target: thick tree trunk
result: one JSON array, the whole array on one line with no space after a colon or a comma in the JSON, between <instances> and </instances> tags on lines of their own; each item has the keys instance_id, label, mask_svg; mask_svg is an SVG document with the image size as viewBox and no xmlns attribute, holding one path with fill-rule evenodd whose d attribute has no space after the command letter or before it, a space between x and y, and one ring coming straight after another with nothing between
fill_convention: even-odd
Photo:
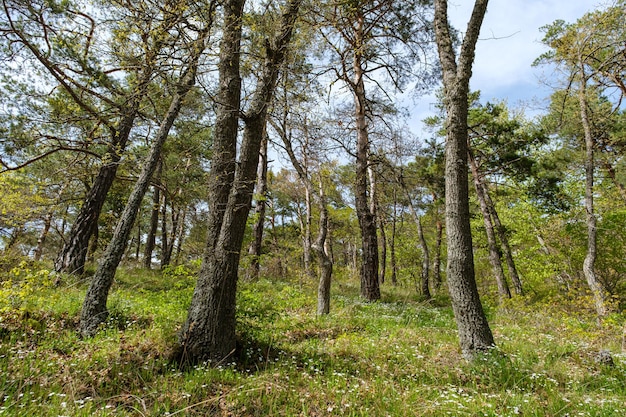
<instances>
[{"instance_id":1,"label":"thick tree trunk","mask_svg":"<svg viewBox=\"0 0 626 417\"><path fill-rule=\"evenodd\" d=\"M194 363L207 360L216 366L234 353L236 342L235 331L236 293L239 262L248 214L250 210L259 159L261 143L265 133L268 106L273 96L279 71L284 60L301 0L291 0L283 15L280 31L273 43L266 42L266 59L263 71L259 78L249 110L244 117L245 124L239 162L234 179L230 184L219 182L219 188L229 193L220 224L209 223L209 240L187 318L179 337L181 364ZM238 110L241 85L239 74L239 58L244 0L228 0L225 4L225 20L220 55L220 82L218 120L229 121L220 127L215 127L215 138L229 149L236 149ZM214 208L223 196L210 193L210 203ZM229 161L223 160L219 163L230 167ZM218 179L213 169L213 182Z\"/></svg>"},{"instance_id":2,"label":"thick tree trunk","mask_svg":"<svg viewBox=\"0 0 626 417\"><path fill-rule=\"evenodd\" d=\"M260 158L257 175L256 193L257 197L255 211L256 218L253 227L253 239L249 247L248 253L252 258L247 274L247 280L256 280L259 278L260 266L260 258L262 251L262 247L266 208L267 190L267 181L268 161L267 157L268 147L268 139L266 134L261 144Z\"/></svg>"},{"instance_id":3,"label":"thick tree trunk","mask_svg":"<svg viewBox=\"0 0 626 417\"><path fill-rule=\"evenodd\" d=\"M92 337L97 331L99 326L107 317L106 303L116 270L125 251L126 245L140 206L144 196L150 184L150 180L159 162L162 149L171 128L180 111L185 97L195 82L195 76L198 62L204 48L209 27L200 34L198 41L194 44L189 66L181 77L180 84L150 148L150 152L114 231L113 237L108 245L87 292L82 308L79 326L79 332L82 337Z\"/></svg>"},{"instance_id":4,"label":"thick tree trunk","mask_svg":"<svg viewBox=\"0 0 626 417\"><path fill-rule=\"evenodd\" d=\"M599 317L603 317L608 313L607 304L607 300L608 296L606 290L598 279L595 273L595 264L597 256L597 231L596 218L594 208L594 172L595 168L594 161L594 142L587 108L586 87L587 79L584 73L584 65L582 61L582 57L579 57L580 85L578 94L581 120L584 132L585 146L585 175L586 179L585 188L585 201L587 232L587 252L583 264L583 272L593 296L596 310Z\"/></svg>"},{"instance_id":5,"label":"thick tree trunk","mask_svg":"<svg viewBox=\"0 0 626 417\"><path fill-rule=\"evenodd\" d=\"M447 280L454 313L458 328L461 351L466 358L473 359L477 353L487 351L494 346L494 340L478 294L475 278L469 206L467 149L468 129L467 123L469 82L474 56L475 47L487 6L488 0L476 0L472 14L461 47L458 65L456 60L451 32L449 26L446 0L435 0L435 34L443 73L446 114L446 124L447 139L445 152L446 162L445 169L447 251Z\"/></svg>"},{"instance_id":6,"label":"thick tree trunk","mask_svg":"<svg viewBox=\"0 0 626 417\"><path fill-rule=\"evenodd\" d=\"M494 228L490 212L486 201L485 192L479 174L477 165L470 148L468 146L468 159L480 208L483 218L486 233L489 252L489 258L497 285L500 301L511 298L510 290L504 274Z\"/></svg>"},{"instance_id":7,"label":"thick tree trunk","mask_svg":"<svg viewBox=\"0 0 626 417\"><path fill-rule=\"evenodd\" d=\"M353 91L355 107L355 114L357 141L356 158L355 201L356 212L361 233L362 261L360 274L361 286L361 296L368 301L376 301L380 299L380 291L378 277L378 249L376 219L370 208L370 202L368 198L368 176L369 154L370 149L366 111L366 100L364 78L362 66L362 51L355 51L353 66L354 74ZM357 40L363 38L363 17L357 17L357 23L356 36Z\"/></svg>"}]
</instances>

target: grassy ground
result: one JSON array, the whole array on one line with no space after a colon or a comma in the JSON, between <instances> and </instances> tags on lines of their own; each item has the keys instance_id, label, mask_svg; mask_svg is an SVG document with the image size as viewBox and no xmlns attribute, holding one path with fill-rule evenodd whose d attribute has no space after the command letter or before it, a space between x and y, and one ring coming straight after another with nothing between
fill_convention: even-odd
<instances>
[{"instance_id":1,"label":"grassy ground","mask_svg":"<svg viewBox=\"0 0 626 417\"><path fill-rule=\"evenodd\" d=\"M238 303L240 348L236 355L215 367L201 366L182 371L169 360L178 327L183 320L193 289L193 275L183 268L168 270L166 274L139 270L120 272L109 302L111 314L106 326L94 340L79 340L75 333L78 312L85 289L84 283L65 281L55 289L46 275L23 267L0 280L0 416L326 416L626 416L626 357L621 354L622 316L614 315L600 327L589 314L546 303L540 304L521 299L488 311L499 351L470 365L460 357L452 312L445 298L423 303L408 289L384 287L382 303L367 304L359 301L357 283L349 280L335 282L330 317L315 317L315 284L266 281L240 284ZM613 352L614 367L597 363L594 355L603 348Z\"/></svg>"}]
</instances>

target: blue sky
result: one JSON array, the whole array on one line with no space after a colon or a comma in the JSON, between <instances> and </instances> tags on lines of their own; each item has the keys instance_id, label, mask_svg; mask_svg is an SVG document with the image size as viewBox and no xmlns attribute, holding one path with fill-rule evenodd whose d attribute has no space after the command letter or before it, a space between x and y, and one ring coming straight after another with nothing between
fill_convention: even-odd
<instances>
[{"instance_id":1,"label":"blue sky","mask_svg":"<svg viewBox=\"0 0 626 417\"><path fill-rule=\"evenodd\" d=\"M544 34L538 28L559 19L572 23L587 12L599 7L600 3L592 0L491 0L481 31L480 39L477 45L473 76L470 83L471 90L480 90L483 101L505 100L512 108L524 108L527 115L531 116L540 113L545 106L551 90L546 84L550 76L550 69L546 67L533 68L531 63L547 49L541 43ZM474 0L451 0L449 4L449 16L452 23L458 30L465 31ZM429 114L431 105L436 100L431 96L419 99L408 107L412 115L410 125L419 130L420 121ZM415 131L421 137L423 132Z\"/></svg>"}]
</instances>

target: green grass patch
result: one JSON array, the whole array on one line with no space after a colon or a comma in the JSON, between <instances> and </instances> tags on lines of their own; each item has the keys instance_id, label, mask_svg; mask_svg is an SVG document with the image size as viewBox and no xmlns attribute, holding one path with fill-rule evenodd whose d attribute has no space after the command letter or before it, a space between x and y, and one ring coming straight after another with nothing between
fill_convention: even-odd
<instances>
[{"instance_id":1,"label":"green grass patch","mask_svg":"<svg viewBox=\"0 0 626 417\"><path fill-rule=\"evenodd\" d=\"M4 294L12 294L0 302L0 415L13 416L204 416L208 415L229 416L416 416L623 416L626 397L626 359L621 352L622 315L616 314L600 327L585 311L577 313L521 298L501 307L489 307L489 315L498 346L497 350L469 364L460 356L453 314L445 295L427 302L414 295L412 289L383 286L383 302L365 303L359 297L356 281L334 282L330 316L316 317L316 283L263 280L253 283L241 282L238 295L238 352L216 369L203 365L182 371L169 361L193 291L195 267L178 267L164 271L121 270L109 298L110 316L99 334L91 340L80 340L76 334L77 319L87 283L63 279L58 287L51 285L47 274L33 270L16 272L2 279ZM594 355L603 348L613 352L614 367L597 363Z\"/></svg>"}]
</instances>

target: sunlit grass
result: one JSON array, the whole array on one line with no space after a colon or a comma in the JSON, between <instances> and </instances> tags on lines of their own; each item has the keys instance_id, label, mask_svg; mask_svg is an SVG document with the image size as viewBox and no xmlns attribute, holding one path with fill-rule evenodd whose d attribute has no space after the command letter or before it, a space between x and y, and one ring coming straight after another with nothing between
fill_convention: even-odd
<instances>
[{"instance_id":1,"label":"sunlit grass","mask_svg":"<svg viewBox=\"0 0 626 417\"><path fill-rule=\"evenodd\" d=\"M626 399L626 359L620 351L623 316L615 314L600 327L588 312L519 298L501 307L489 307L489 315L498 346L496 352L468 364L460 355L453 316L445 295L427 302L414 295L413 289L384 286L382 303L365 303L359 299L356 281L335 282L330 316L316 317L315 282L261 280L255 283L240 282L238 301L238 352L215 368L206 364L183 370L169 360L193 290L193 270L178 269L164 274L139 270L120 271L109 302L111 315L100 333L93 340L80 340L74 333L86 282L66 280L58 287L34 284L22 296L0 306L0 416L139 416L143 415L320 416L462 416L623 416ZM614 366L601 365L593 359L601 348L613 352ZM11 291L23 291L17 285Z\"/></svg>"}]
</instances>

